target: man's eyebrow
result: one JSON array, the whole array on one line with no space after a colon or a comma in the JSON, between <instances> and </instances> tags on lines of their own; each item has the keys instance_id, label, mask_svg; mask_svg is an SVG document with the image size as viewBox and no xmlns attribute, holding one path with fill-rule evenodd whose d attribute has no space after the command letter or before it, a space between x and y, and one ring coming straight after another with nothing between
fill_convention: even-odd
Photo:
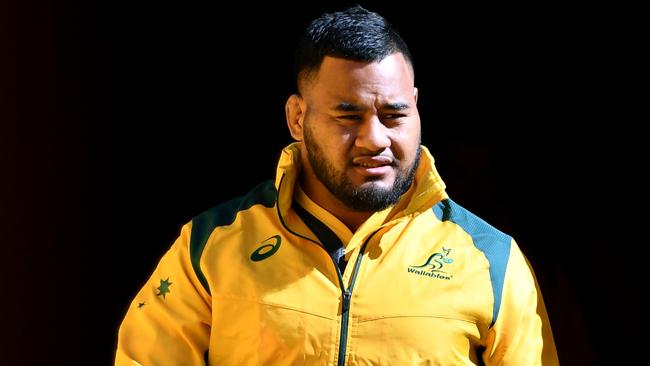
<instances>
[{"instance_id":1,"label":"man's eyebrow","mask_svg":"<svg viewBox=\"0 0 650 366\"><path fill-rule=\"evenodd\" d=\"M364 110L361 106L354 104L346 102L341 102L343 103L340 103L334 107L334 110L338 111L347 112L358 112Z\"/></svg>"},{"instance_id":2,"label":"man's eyebrow","mask_svg":"<svg viewBox=\"0 0 650 366\"><path fill-rule=\"evenodd\" d=\"M342 102L335 106L334 110L338 111L347 112L359 112L364 110L364 108L358 105L346 102ZM381 109L388 110L396 110L396 111L409 109L411 107L407 103L398 102L394 103L386 103L381 106Z\"/></svg>"},{"instance_id":3,"label":"man's eyebrow","mask_svg":"<svg viewBox=\"0 0 650 366\"><path fill-rule=\"evenodd\" d=\"M410 108L409 104L398 102L396 103L387 103L383 105L382 104L382 109L397 110L397 111L401 110L405 110Z\"/></svg>"}]
</instances>

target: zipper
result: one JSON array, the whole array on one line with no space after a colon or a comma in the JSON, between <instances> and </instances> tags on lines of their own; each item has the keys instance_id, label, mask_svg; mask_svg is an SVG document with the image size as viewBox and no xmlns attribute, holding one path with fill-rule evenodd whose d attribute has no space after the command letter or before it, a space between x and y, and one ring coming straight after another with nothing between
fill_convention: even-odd
<instances>
[{"instance_id":1,"label":"zipper","mask_svg":"<svg viewBox=\"0 0 650 366\"><path fill-rule=\"evenodd\" d=\"M361 248L356 261L349 288L346 289L343 283L342 275L338 266L332 258L339 277L339 281L342 292L341 317L342 315L338 359L337 366L345 366L345 360L347 344L347 333L349 318L349 310L352 293L365 249L370 240L381 228L373 232L365 241Z\"/></svg>"},{"instance_id":2,"label":"zipper","mask_svg":"<svg viewBox=\"0 0 650 366\"><path fill-rule=\"evenodd\" d=\"M338 360L337 364L341 366L345 365L345 358L347 339L347 331L349 315L349 308L351 296L351 292L348 288L348 290L343 291L342 304L342 314L341 327L339 349Z\"/></svg>"},{"instance_id":3,"label":"zipper","mask_svg":"<svg viewBox=\"0 0 650 366\"><path fill-rule=\"evenodd\" d=\"M326 251L322 244L298 233L294 231L286 225L280 211L279 198L280 188L285 176L284 173L277 188L276 207L276 211L282 226L294 235L316 244L326 252L334 264L342 293L341 304L341 312L342 316L337 366L345 366L345 360L347 341L347 331L349 319L349 311L352 293L363 255L368 243L375 234L381 230L381 227L370 234L361 247L354 268L349 288L346 288L343 282L343 277L337 262Z\"/></svg>"}]
</instances>

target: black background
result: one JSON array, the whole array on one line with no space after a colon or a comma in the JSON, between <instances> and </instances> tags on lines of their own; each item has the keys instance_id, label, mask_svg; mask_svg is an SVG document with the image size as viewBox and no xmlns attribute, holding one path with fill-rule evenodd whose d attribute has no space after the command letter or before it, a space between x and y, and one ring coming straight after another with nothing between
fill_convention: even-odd
<instances>
[{"instance_id":1,"label":"black background","mask_svg":"<svg viewBox=\"0 0 650 366\"><path fill-rule=\"evenodd\" d=\"M291 141L284 123L284 102L293 90L291 75L293 47L306 24L323 11L335 9L343 2L259 6L243 2L225 5L172 2L131 3L28 0L2 3L0 10L1 53L0 106L0 206L2 266L0 274L3 338L0 347L2 364L111 364L118 325L131 300L182 227L193 216L222 201L243 194L261 180L272 178L280 149ZM560 5L540 5L488 7L417 5L415 1L360 2L393 22L411 48L415 63L424 144L430 147L452 199L514 236L535 267L550 315L561 361L565 365L618 364L624 359L646 360L648 313L644 225L641 164L645 138L633 124L646 121L634 110L641 100L636 66L640 50L635 42L634 10Z\"/></svg>"}]
</instances>

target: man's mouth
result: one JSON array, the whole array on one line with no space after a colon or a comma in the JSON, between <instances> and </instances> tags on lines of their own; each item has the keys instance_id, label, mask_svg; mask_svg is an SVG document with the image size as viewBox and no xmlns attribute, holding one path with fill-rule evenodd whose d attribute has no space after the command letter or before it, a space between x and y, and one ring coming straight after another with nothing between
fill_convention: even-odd
<instances>
[{"instance_id":1,"label":"man's mouth","mask_svg":"<svg viewBox=\"0 0 650 366\"><path fill-rule=\"evenodd\" d=\"M352 160L353 164L364 167L369 167L369 168L389 165L393 165L392 164L394 160L392 158L384 156L360 156L362 157L357 157Z\"/></svg>"},{"instance_id":2,"label":"man's mouth","mask_svg":"<svg viewBox=\"0 0 650 366\"><path fill-rule=\"evenodd\" d=\"M392 158L383 156L363 156L352 159L353 164L356 170L361 174L367 176L377 176L386 174L391 171L394 160Z\"/></svg>"}]
</instances>

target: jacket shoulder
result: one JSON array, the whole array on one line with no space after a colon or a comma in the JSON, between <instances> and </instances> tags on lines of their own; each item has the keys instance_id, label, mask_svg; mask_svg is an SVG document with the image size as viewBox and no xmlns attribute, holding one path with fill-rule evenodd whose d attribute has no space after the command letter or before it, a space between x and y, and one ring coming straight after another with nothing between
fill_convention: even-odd
<instances>
[{"instance_id":1,"label":"jacket shoulder","mask_svg":"<svg viewBox=\"0 0 650 366\"><path fill-rule=\"evenodd\" d=\"M500 306L507 267L513 242L512 237L495 228L479 217L450 199L444 199L433 207L433 211L437 218L443 222L449 221L457 225L470 236L475 247L483 253L489 264L490 279L492 284L494 299L493 318L492 325L496 321Z\"/></svg>"},{"instance_id":2,"label":"jacket shoulder","mask_svg":"<svg viewBox=\"0 0 650 366\"><path fill-rule=\"evenodd\" d=\"M192 234L204 231L212 232L214 228L231 224L234 220L238 212L246 210L255 205L260 204L266 207L273 207L275 203L277 195L276 189L272 181L268 180L259 184L245 195L225 202L203 212L192 219Z\"/></svg>"},{"instance_id":3,"label":"jacket shoulder","mask_svg":"<svg viewBox=\"0 0 650 366\"><path fill-rule=\"evenodd\" d=\"M275 205L277 194L273 181L269 180L259 184L245 195L220 204L192 218L192 226L190 238L189 248L192 266L202 284L209 292L209 287L200 267L200 259L206 244L211 234L215 228L232 224L234 221L238 212L246 210L256 205L260 204L269 208Z\"/></svg>"},{"instance_id":4,"label":"jacket shoulder","mask_svg":"<svg viewBox=\"0 0 650 366\"><path fill-rule=\"evenodd\" d=\"M503 250L509 251L509 248L512 238L508 235L495 228L484 220L452 200L450 199L443 199L432 208L435 215L440 221L449 221L455 223L474 239L474 243L479 249L488 251Z\"/></svg>"}]
</instances>

